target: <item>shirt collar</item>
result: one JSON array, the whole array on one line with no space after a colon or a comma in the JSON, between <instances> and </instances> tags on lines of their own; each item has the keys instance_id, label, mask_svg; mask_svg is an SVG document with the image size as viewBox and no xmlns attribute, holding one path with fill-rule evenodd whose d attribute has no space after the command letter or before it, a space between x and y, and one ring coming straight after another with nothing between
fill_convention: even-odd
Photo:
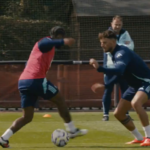
<instances>
[{"instance_id":1,"label":"shirt collar","mask_svg":"<svg viewBox=\"0 0 150 150\"><path fill-rule=\"evenodd\" d=\"M119 49L119 45L116 44L116 46L112 53L113 56Z\"/></svg>"}]
</instances>

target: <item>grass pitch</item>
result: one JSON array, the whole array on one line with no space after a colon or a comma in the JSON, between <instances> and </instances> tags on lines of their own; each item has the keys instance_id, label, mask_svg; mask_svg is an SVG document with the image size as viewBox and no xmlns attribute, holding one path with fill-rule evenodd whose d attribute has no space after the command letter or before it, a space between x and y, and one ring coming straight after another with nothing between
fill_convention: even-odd
<instances>
[{"instance_id":1,"label":"grass pitch","mask_svg":"<svg viewBox=\"0 0 150 150\"><path fill-rule=\"evenodd\" d=\"M81 112L71 113L76 126L80 128L85 128L89 130L89 133L85 136L76 138L70 140L66 146L62 148L56 147L51 141L51 134L55 129L60 128L65 129L62 120L59 116L57 112L47 112L53 116L50 118L43 118L43 116L46 112L43 113L35 112L33 122L27 125L14 135L10 139L10 145L12 149L19 150L58 150L62 149L69 150L121 150L139 150L150 149L141 147L137 144L138 145L126 145L123 143L133 140L133 137L113 116L111 112L110 117L110 121L106 122L101 121L102 117L102 112ZM12 123L16 118L22 116L22 112L0 112L0 134L2 134ZM130 114L133 119L136 126L143 135L144 135L141 124L140 123L135 112L130 112ZM150 115L149 111L148 114Z\"/></svg>"}]
</instances>

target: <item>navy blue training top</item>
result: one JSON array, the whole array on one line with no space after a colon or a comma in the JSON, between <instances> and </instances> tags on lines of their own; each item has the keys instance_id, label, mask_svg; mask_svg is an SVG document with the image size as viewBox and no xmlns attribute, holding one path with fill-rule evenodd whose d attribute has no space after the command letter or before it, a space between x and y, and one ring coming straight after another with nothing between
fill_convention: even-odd
<instances>
[{"instance_id":1,"label":"navy blue training top","mask_svg":"<svg viewBox=\"0 0 150 150\"><path fill-rule=\"evenodd\" d=\"M137 88L141 87L143 82L145 82L150 83L150 70L144 61L134 52L128 49L127 47L123 46L116 45L116 46L113 52L112 53L112 59L114 63L115 67L116 68L108 68L100 66L97 70L99 72L104 72L105 74L112 75L122 75L127 82L129 86L136 88ZM109 84L108 82L107 84Z\"/></svg>"}]
</instances>

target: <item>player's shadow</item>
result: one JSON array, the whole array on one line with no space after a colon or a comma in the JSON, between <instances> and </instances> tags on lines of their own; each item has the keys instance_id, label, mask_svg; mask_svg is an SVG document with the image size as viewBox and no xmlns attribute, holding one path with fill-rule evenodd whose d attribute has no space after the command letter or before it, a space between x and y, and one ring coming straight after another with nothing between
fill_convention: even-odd
<instances>
[{"instance_id":1,"label":"player's shadow","mask_svg":"<svg viewBox=\"0 0 150 150\"><path fill-rule=\"evenodd\" d=\"M140 146L125 146L127 147L123 146L67 146L65 147L66 149L73 148L79 148L86 149L91 148L89 149L94 148L92 149L96 148L94 149L105 148L110 148L111 149L112 148L119 149L123 148L122 149L126 148L124 149L130 148L134 149L141 148ZM148 146L147 148L149 148Z\"/></svg>"},{"instance_id":2,"label":"player's shadow","mask_svg":"<svg viewBox=\"0 0 150 150\"><path fill-rule=\"evenodd\" d=\"M93 148L94 149L106 148L110 149L108 148L112 149L113 148L118 149L122 149L120 148L125 149L130 148L135 149L142 148L139 146L133 146L135 147L127 146L126 147L120 146L116 147L118 146L68 146L64 147L61 147L67 149L74 148L75 149L80 148L85 149L89 149ZM40 148L44 149L53 148L55 147L53 146L39 147L33 146L34 147L30 147L31 148L42 149ZM26 149L30 148L28 147L19 147L21 148ZM146 148L150 148L148 147L143 147ZM14 146L13 148L15 148Z\"/></svg>"}]
</instances>

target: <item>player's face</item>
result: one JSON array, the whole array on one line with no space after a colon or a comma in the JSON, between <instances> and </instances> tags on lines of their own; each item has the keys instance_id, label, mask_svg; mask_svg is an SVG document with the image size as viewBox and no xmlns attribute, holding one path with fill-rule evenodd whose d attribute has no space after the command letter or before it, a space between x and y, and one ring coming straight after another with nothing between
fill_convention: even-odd
<instances>
[{"instance_id":1,"label":"player's face","mask_svg":"<svg viewBox=\"0 0 150 150\"><path fill-rule=\"evenodd\" d=\"M100 43L102 48L104 52L112 52L114 48L114 46L116 42L114 39L102 38L101 40L100 38Z\"/></svg>"},{"instance_id":2,"label":"player's face","mask_svg":"<svg viewBox=\"0 0 150 150\"><path fill-rule=\"evenodd\" d=\"M118 35L123 25L123 23L120 19L116 19L112 21L111 26L114 31L115 31Z\"/></svg>"}]
</instances>

